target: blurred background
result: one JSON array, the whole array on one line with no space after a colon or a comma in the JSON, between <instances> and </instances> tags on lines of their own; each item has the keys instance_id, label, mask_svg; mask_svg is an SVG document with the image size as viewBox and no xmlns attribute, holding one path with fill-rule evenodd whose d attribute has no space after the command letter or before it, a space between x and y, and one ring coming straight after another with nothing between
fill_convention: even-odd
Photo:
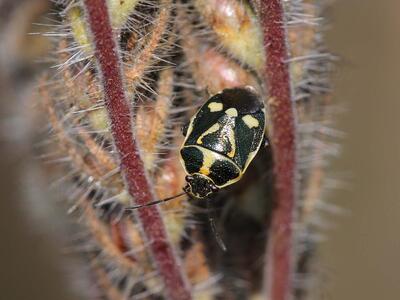
<instances>
[{"instance_id":1,"label":"blurred background","mask_svg":"<svg viewBox=\"0 0 400 300\"><path fill-rule=\"evenodd\" d=\"M332 172L346 172L345 180L348 186L329 195L328 199L347 210L347 216L332 219L336 228L329 231L328 240L321 245L322 266L328 274L327 299L337 300L360 299L400 299L400 284L398 271L400 267L400 141L398 132L400 128L400 89L399 78L400 58L400 20L397 14L400 10L400 2L395 0L372 1L368 0L339 0L334 3L328 14L331 24L327 37L328 49L343 58L335 75L334 102L338 103L348 110L338 120L337 125L346 135L343 141L343 153L332 164ZM348 174L351 180L346 180Z\"/></svg>"},{"instance_id":2,"label":"blurred background","mask_svg":"<svg viewBox=\"0 0 400 300\"><path fill-rule=\"evenodd\" d=\"M400 54L400 2L395 0L336 0L329 9L326 16L330 24L326 37L328 48L341 58L334 76L334 103L345 110L337 119L336 126L346 135L341 141L343 153L332 162L331 172L346 185L329 194L327 200L343 208L345 213L338 215L323 215L326 222L333 225L325 234L326 240L319 245L321 272L324 276L323 299L338 300L400 299L400 288L398 271L400 267L400 137L400 84L399 80ZM32 57L40 56L41 49L35 49L29 42L5 38L10 29L17 35L30 30L30 23L46 8L43 1L30 1L0 1L0 128L0 190L1 194L0 209L0 299L80 299L65 282L72 282L76 289L80 278L65 278L65 268L78 262L68 261L57 246L63 238L60 234L63 221L57 208L39 205L44 197L42 193L47 183L40 180L40 170L31 159L32 143L30 132L25 123L24 113L29 109L26 99L31 99L30 79L38 67L31 63ZM32 18L24 18L21 12L32 11ZM14 14L17 5L25 8ZM48 215L56 217L49 221ZM37 207L33 214L28 212Z\"/></svg>"}]
</instances>

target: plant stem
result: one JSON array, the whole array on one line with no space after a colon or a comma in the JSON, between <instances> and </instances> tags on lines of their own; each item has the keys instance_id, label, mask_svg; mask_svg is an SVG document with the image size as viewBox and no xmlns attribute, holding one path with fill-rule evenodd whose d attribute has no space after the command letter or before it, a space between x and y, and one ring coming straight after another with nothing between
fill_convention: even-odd
<instances>
[{"instance_id":1,"label":"plant stem","mask_svg":"<svg viewBox=\"0 0 400 300\"><path fill-rule=\"evenodd\" d=\"M276 205L273 212L269 233L268 244L266 256L266 268L265 272L266 280L265 289L268 294L266 299L277 300L286 300L291 298L292 282L294 274L293 227L295 192L296 155L295 124L289 70L287 62L288 55L286 31L284 27L285 21L282 0L265 0L260 2L259 12L264 36L264 47L266 55L265 78L269 93L268 104L272 126L271 139L271 144L273 152L275 193Z\"/></svg>"},{"instance_id":2,"label":"plant stem","mask_svg":"<svg viewBox=\"0 0 400 300\"><path fill-rule=\"evenodd\" d=\"M114 37L105 0L84 0L88 24L91 30L94 44L95 54L99 67L105 98L105 104L111 123L111 131L120 159L120 168L125 180L126 187L135 204L142 205L154 200L152 185L147 176L140 156L138 147L132 131L132 116L129 102L125 95L118 47ZM190 290L185 277L182 271L180 262L171 245L161 216L158 207L152 206L138 210L138 216L160 275L163 280L168 299L191 299Z\"/></svg>"}]
</instances>

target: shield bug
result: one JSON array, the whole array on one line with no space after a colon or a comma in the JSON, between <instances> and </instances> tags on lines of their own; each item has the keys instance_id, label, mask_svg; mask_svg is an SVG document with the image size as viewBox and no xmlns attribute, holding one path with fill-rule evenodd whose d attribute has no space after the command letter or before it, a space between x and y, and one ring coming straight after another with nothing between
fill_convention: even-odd
<instances>
[{"instance_id":1,"label":"shield bug","mask_svg":"<svg viewBox=\"0 0 400 300\"><path fill-rule=\"evenodd\" d=\"M226 89L210 98L197 112L183 129L183 133L185 137L183 144L180 150L180 160L187 174L185 178L187 183L183 189L184 193L138 206L131 207L126 209L135 209L169 201L185 194L198 199L206 198L220 189L239 181L263 143L266 123L266 117L264 105L261 99L251 86L246 87ZM217 231L213 216L209 214L210 226L222 251L226 251L226 247ZM208 199L207 206L210 214L210 203Z\"/></svg>"},{"instance_id":2,"label":"shield bug","mask_svg":"<svg viewBox=\"0 0 400 300\"><path fill-rule=\"evenodd\" d=\"M263 141L265 129L265 110L263 102L252 87L246 87L226 89L210 98L191 119L189 123L184 130L185 139L180 151L182 164L187 174L186 178L187 184L184 188L185 192L195 198L205 198L219 190L240 180L242 176L257 153Z\"/></svg>"},{"instance_id":3,"label":"shield bug","mask_svg":"<svg viewBox=\"0 0 400 300\"><path fill-rule=\"evenodd\" d=\"M186 179L187 185L182 189L186 192L165 199L154 201L147 204L128 208L133 209L152 205L171 200L185 194L198 199L206 198L219 190L240 180L263 143L266 123L266 116L263 101L251 86L226 89L206 101L183 129L183 133L185 137L183 144L180 150L180 160L187 174Z\"/></svg>"}]
</instances>

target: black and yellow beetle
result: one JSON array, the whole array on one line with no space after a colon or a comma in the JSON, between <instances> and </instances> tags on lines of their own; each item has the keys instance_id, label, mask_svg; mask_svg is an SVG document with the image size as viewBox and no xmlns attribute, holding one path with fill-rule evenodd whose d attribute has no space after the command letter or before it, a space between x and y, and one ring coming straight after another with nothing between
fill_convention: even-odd
<instances>
[{"instance_id":1,"label":"black and yellow beetle","mask_svg":"<svg viewBox=\"0 0 400 300\"><path fill-rule=\"evenodd\" d=\"M191 119L183 131L185 139L180 151L182 164L187 174L186 178L187 184L184 188L185 192L195 198L205 198L222 188L237 182L242 176L257 153L263 141L266 121L266 116L263 102L252 87L246 87L226 89L210 98Z\"/></svg>"},{"instance_id":2,"label":"black and yellow beetle","mask_svg":"<svg viewBox=\"0 0 400 300\"><path fill-rule=\"evenodd\" d=\"M187 174L186 179L187 185L183 188L184 193L145 204L126 208L130 210L153 205L174 199L185 194L198 199L206 198L220 189L237 182L241 178L263 143L266 123L265 109L262 100L252 87L246 86L226 89L210 98L198 111L183 129L185 138L180 151L180 160Z\"/></svg>"}]
</instances>

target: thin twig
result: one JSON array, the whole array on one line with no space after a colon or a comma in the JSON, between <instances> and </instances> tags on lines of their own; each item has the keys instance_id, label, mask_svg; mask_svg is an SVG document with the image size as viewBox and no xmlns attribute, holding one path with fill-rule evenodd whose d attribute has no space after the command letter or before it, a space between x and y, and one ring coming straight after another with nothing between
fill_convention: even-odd
<instances>
[{"instance_id":1,"label":"thin twig","mask_svg":"<svg viewBox=\"0 0 400 300\"><path fill-rule=\"evenodd\" d=\"M111 124L111 130L115 145L120 157L121 171L124 176L127 190L136 203L140 205L154 200L152 185L149 181L139 154L137 144L132 132L132 116L128 100L125 95L118 47L114 37L105 0L84 0L88 24L92 33L95 49L95 54L98 64L105 96L105 102ZM181 265L169 241L158 207L154 206L140 209L138 215L155 261L159 272L164 282L165 289L169 299L191 299L190 291L185 277L182 272Z\"/></svg>"},{"instance_id":2,"label":"thin twig","mask_svg":"<svg viewBox=\"0 0 400 300\"><path fill-rule=\"evenodd\" d=\"M295 194L296 150L295 139L295 122L291 94L291 88L288 64L287 36L284 26L285 22L284 11L281 0L266 0L259 2L260 18L264 36L264 46L266 57L265 78L269 93L268 105L272 127L271 137L271 144L273 152L274 170L274 179L276 206L273 212L271 224L269 229L265 276L267 281L265 287L267 294L266 299L281 300L288 300L291 296L294 267L293 234L293 225Z\"/></svg>"}]
</instances>

